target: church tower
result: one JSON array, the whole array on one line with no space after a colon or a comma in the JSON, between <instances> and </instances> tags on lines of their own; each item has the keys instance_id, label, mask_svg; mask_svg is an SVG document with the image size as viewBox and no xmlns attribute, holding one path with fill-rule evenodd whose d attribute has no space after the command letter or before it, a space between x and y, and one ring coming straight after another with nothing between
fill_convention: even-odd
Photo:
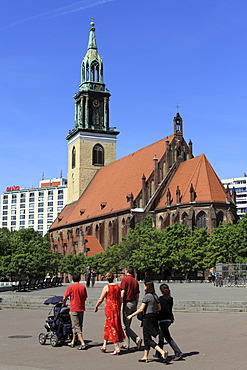
<instances>
[{"instance_id":1,"label":"church tower","mask_svg":"<svg viewBox=\"0 0 247 370\"><path fill-rule=\"evenodd\" d=\"M84 191L100 167L107 165L116 160L116 149L117 137L118 133L115 127L110 129L109 122L109 106L110 92L106 87L103 80L103 62L101 57L99 56L96 42L94 22L91 22L88 46L86 54L82 61L81 70L81 82L79 86L79 90L74 97L75 103L75 125L74 129L70 131L66 138L68 141L68 203L76 201Z\"/></svg>"}]
</instances>

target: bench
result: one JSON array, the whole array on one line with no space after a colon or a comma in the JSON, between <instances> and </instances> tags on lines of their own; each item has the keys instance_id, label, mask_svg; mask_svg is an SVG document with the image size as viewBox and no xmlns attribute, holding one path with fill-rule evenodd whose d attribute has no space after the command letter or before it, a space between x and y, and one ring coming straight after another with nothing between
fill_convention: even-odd
<instances>
[{"instance_id":1,"label":"bench","mask_svg":"<svg viewBox=\"0 0 247 370\"><path fill-rule=\"evenodd\" d=\"M45 278L39 278L36 284L36 288L40 289L44 288L45 280Z\"/></svg>"},{"instance_id":2,"label":"bench","mask_svg":"<svg viewBox=\"0 0 247 370\"><path fill-rule=\"evenodd\" d=\"M19 283L16 285L12 285L12 290L15 291L26 291L28 288L28 280L19 280Z\"/></svg>"},{"instance_id":3,"label":"bench","mask_svg":"<svg viewBox=\"0 0 247 370\"><path fill-rule=\"evenodd\" d=\"M37 284L38 280L37 278L33 278L29 280L27 285L27 289L30 290L35 290L37 288Z\"/></svg>"},{"instance_id":4,"label":"bench","mask_svg":"<svg viewBox=\"0 0 247 370\"><path fill-rule=\"evenodd\" d=\"M55 277L53 278L33 278L29 280L25 279L23 279L19 280L18 284L14 285L12 285L12 290L20 292L21 291L28 291L37 289L41 289L53 287L61 286L62 284L63 277Z\"/></svg>"},{"instance_id":5,"label":"bench","mask_svg":"<svg viewBox=\"0 0 247 370\"><path fill-rule=\"evenodd\" d=\"M50 278L45 278L43 285L44 288L48 288L52 286L52 279Z\"/></svg>"},{"instance_id":6,"label":"bench","mask_svg":"<svg viewBox=\"0 0 247 370\"><path fill-rule=\"evenodd\" d=\"M58 286L58 279L60 279L56 276L52 278L51 282L51 286L54 287Z\"/></svg>"}]
</instances>

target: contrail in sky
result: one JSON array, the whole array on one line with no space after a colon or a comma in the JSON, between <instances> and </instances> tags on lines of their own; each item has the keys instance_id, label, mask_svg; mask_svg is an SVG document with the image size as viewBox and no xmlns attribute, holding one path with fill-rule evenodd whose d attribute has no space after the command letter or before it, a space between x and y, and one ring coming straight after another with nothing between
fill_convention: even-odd
<instances>
[{"instance_id":1,"label":"contrail in sky","mask_svg":"<svg viewBox=\"0 0 247 370\"><path fill-rule=\"evenodd\" d=\"M0 28L0 30L16 26L17 25L25 22L34 20L40 18L51 18L63 16L71 13L76 12L90 8L95 7L95 6L109 2L116 1L114 0L82 0L73 3L69 5L65 6L49 11L32 16L26 18L20 19L20 20L4 26Z\"/></svg>"}]
</instances>

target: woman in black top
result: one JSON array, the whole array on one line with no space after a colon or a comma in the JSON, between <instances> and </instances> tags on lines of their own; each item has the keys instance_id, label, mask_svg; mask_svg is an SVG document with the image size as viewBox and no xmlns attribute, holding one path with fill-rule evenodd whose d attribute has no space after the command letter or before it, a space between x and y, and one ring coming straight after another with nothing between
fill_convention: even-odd
<instances>
[{"instance_id":1,"label":"woman in black top","mask_svg":"<svg viewBox=\"0 0 247 370\"><path fill-rule=\"evenodd\" d=\"M159 297L159 301L161 308L161 309L159 313L159 320L158 318L160 330L159 339L159 347L163 349L164 339L165 337L165 339L172 348L174 351L175 355L172 361L176 361L182 358L182 352L175 342L172 338L169 331L169 327L174 321L174 316L172 311L173 305L173 299L170 294L170 290L168 285L166 284L162 284L161 283L160 288L162 294L163 295ZM159 352L156 351L156 357L160 357Z\"/></svg>"},{"instance_id":2,"label":"woman in black top","mask_svg":"<svg viewBox=\"0 0 247 370\"><path fill-rule=\"evenodd\" d=\"M141 306L133 313L126 318L130 320L134 316L139 315L137 314L143 312L143 330L144 346L145 344L144 350L144 354L142 358L138 362L148 362L148 356L150 347L154 348L160 355L161 359L162 357L165 362L167 360L168 352L164 350L157 345L152 338L157 336L159 332L158 323L158 311L160 310L160 306L157 295L156 296L153 282L149 281L144 283L145 297L144 295Z\"/></svg>"}]
</instances>

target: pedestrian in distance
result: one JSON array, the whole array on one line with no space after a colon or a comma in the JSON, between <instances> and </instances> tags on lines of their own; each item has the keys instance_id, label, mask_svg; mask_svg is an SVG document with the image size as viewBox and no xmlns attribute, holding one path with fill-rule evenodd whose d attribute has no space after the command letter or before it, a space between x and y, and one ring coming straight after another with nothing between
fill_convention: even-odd
<instances>
[{"instance_id":1,"label":"pedestrian in distance","mask_svg":"<svg viewBox=\"0 0 247 370\"><path fill-rule=\"evenodd\" d=\"M86 270L85 276L86 286L87 288L90 287L91 275L91 268L89 265Z\"/></svg>"},{"instance_id":2,"label":"pedestrian in distance","mask_svg":"<svg viewBox=\"0 0 247 370\"><path fill-rule=\"evenodd\" d=\"M96 273L94 269L92 267L91 274L91 287L94 287L97 274Z\"/></svg>"},{"instance_id":3,"label":"pedestrian in distance","mask_svg":"<svg viewBox=\"0 0 247 370\"><path fill-rule=\"evenodd\" d=\"M84 285L80 284L80 274L73 274L73 284L68 287L63 298L63 306L66 306L66 302L69 297L70 299L70 313L71 319L73 336L71 341L68 345L72 348L75 346L76 338L77 336L81 345L77 348L80 350L86 349L86 345L84 341L82 333L84 313L85 309L85 302L87 298L87 291Z\"/></svg>"},{"instance_id":4,"label":"pedestrian in distance","mask_svg":"<svg viewBox=\"0 0 247 370\"><path fill-rule=\"evenodd\" d=\"M148 358L149 352L151 347L160 353L161 357L165 363L167 362L168 352L163 350L152 338L157 336L159 332L158 323L158 312L161 308L158 301L158 297L155 292L154 285L152 281L144 281L144 288L145 294L140 307L133 313L126 318L130 320L135 316L143 312L143 329L144 349L144 353L143 357L138 362L149 362Z\"/></svg>"},{"instance_id":5,"label":"pedestrian in distance","mask_svg":"<svg viewBox=\"0 0 247 370\"><path fill-rule=\"evenodd\" d=\"M99 307L105 299L105 314L106 318L104 326L104 340L103 345L101 349L102 352L106 352L107 346L107 342L113 342L115 350L110 355L120 355L120 348L119 344L124 340L125 336L121 323L121 313L120 315L121 307L121 293L120 288L118 284L114 283L114 276L112 272L108 272L105 276L109 283L103 287L102 292L96 304L94 311L97 312Z\"/></svg>"},{"instance_id":6,"label":"pedestrian in distance","mask_svg":"<svg viewBox=\"0 0 247 370\"><path fill-rule=\"evenodd\" d=\"M126 339L121 348L129 349L130 345L130 338L137 346L138 350L140 350L142 342L142 339L135 333L131 327L131 319L128 320L127 317L136 311L139 299L139 282L135 279L134 275L135 275L133 267L129 265L125 269L125 277L121 281L120 285L122 301L123 301L123 310L122 308L123 320L124 330L126 335Z\"/></svg>"},{"instance_id":7,"label":"pedestrian in distance","mask_svg":"<svg viewBox=\"0 0 247 370\"><path fill-rule=\"evenodd\" d=\"M163 349L164 341L165 337L166 342L170 345L174 352L173 362L181 359L183 355L182 351L180 349L176 343L171 336L169 330L170 325L174 322L174 317L172 309L173 309L173 299L171 296L169 286L166 284L160 284L160 290L162 294L159 298L159 302L161 307L158 318L159 326L160 330L159 337L159 344L158 342L159 347ZM155 357L160 357L160 352L156 351Z\"/></svg>"}]
</instances>

